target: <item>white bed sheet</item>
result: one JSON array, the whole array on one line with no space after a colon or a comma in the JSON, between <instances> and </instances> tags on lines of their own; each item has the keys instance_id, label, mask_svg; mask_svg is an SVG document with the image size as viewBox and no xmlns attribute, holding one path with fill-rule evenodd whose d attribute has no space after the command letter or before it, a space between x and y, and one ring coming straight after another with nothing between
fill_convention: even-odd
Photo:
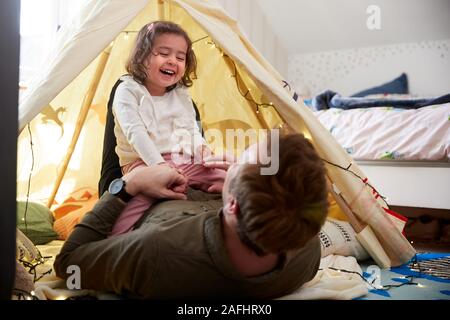
<instances>
[{"instance_id":1,"label":"white bed sheet","mask_svg":"<svg viewBox=\"0 0 450 320\"><path fill-rule=\"evenodd\" d=\"M354 159L359 160L433 160L450 161L450 103L436 105L410 110L387 107L352 109L354 110L331 109L314 112L319 120L323 124Z\"/></svg>"}]
</instances>

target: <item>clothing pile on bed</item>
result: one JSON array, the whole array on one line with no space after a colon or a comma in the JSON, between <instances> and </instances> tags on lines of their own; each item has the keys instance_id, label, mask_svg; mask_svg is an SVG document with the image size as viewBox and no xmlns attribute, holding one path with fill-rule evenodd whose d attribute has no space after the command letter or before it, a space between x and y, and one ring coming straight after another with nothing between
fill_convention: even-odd
<instances>
[{"instance_id":1,"label":"clothing pile on bed","mask_svg":"<svg viewBox=\"0 0 450 320\"><path fill-rule=\"evenodd\" d=\"M369 89L349 97L344 97L330 89L304 102L312 109L319 120L330 132L347 152L356 160L398 160L421 161L435 161L450 162L450 94L433 97L416 97L408 93L407 76L404 74L391 82L375 88Z\"/></svg>"},{"instance_id":2,"label":"clothing pile on bed","mask_svg":"<svg viewBox=\"0 0 450 320\"><path fill-rule=\"evenodd\" d=\"M334 91L326 90L326 91L316 96L312 101L312 106L315 111L326 110L332 108L336 108L345 110L349 110L361 108L389 107L403 109L417 109L429 106L450 103L450 93L439 97L428 98L398 97L391 95L384 95L380 97L368 97L364 98L356 97L344 97Z\"/></svg>"}]
</instances>

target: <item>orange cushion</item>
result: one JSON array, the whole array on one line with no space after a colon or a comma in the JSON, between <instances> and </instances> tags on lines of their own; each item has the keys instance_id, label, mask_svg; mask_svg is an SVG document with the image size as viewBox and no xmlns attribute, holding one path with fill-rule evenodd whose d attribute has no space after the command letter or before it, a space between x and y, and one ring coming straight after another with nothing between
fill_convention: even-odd
<instances>
[{"instance_id":1,"label":"orange cushion","mask_svg":"<svg viewBox=\"0 0 450 320\"><path fill-rule=\"evenodd\" d=\"M81 189L71 194L63 203L63 204L54 210L55 219L53 226L53 228L58 235L59 239L66 240L76 225L81 221L85 214L91 211L98 199L96 192L91 190Z\"/></svg>"}]
</instances>

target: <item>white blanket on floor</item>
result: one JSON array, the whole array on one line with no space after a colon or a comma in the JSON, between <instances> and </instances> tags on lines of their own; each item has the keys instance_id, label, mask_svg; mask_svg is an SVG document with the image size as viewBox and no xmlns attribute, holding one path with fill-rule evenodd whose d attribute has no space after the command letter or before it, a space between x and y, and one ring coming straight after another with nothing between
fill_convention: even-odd
<instances>
[{"instance_id":1,"label":"white blanket on floor","mask_svg":"<svg viewBox=\"0 0 450 320\"><path fill-rule=\"evenodd\" d=\"M314 279L307 283L291 294L279 298L279 300L308 300L325 299L348 300L363 296L368 293L368 288L365 282L360 275L362 275L362 270L354 257L349 257L334 255L330 255L321 259L320 268ZM338 269L344 271L338 271L333 269Z\"/></svg>"}]
</instances>

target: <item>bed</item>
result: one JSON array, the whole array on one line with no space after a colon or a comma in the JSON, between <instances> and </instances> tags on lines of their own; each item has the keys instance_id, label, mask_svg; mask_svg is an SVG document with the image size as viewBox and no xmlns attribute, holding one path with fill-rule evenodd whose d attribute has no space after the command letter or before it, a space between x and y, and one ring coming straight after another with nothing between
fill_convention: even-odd
<instances>
[{"instance_id":1,"label":"bed","mask_svg":"<svg viewBox=\"0 0 450 320\"><path fill-rule=\"evenodd\" d=\"M368 178L369 182L385 200L391 209L408 219L404 231L406 236L416 248L449 252L450 246L450 95L434 97L418 97L404 93L398 94L374 94L343 97L333 91L327 90L311 99L304 101L313 111L317 118L351 156Z\"/></svg>"},{"instance_id":2,"label":"bed","mask_svg":"<svg viewBox=\"0 0 450 320\"><path fill-rule=\"evenodd\" d=\"M448 194L450 186L450 103L444 103L413 109L398 108L387 105L383 107L349 109L331 108L314 112L319 120L354 159L360 166L371 182L391 206L443 209L450 210L450 198ZM386 95L382 96L372 96L373 99L400 98L405 98L405 95Z\"/></svg>"}]
</instances>

